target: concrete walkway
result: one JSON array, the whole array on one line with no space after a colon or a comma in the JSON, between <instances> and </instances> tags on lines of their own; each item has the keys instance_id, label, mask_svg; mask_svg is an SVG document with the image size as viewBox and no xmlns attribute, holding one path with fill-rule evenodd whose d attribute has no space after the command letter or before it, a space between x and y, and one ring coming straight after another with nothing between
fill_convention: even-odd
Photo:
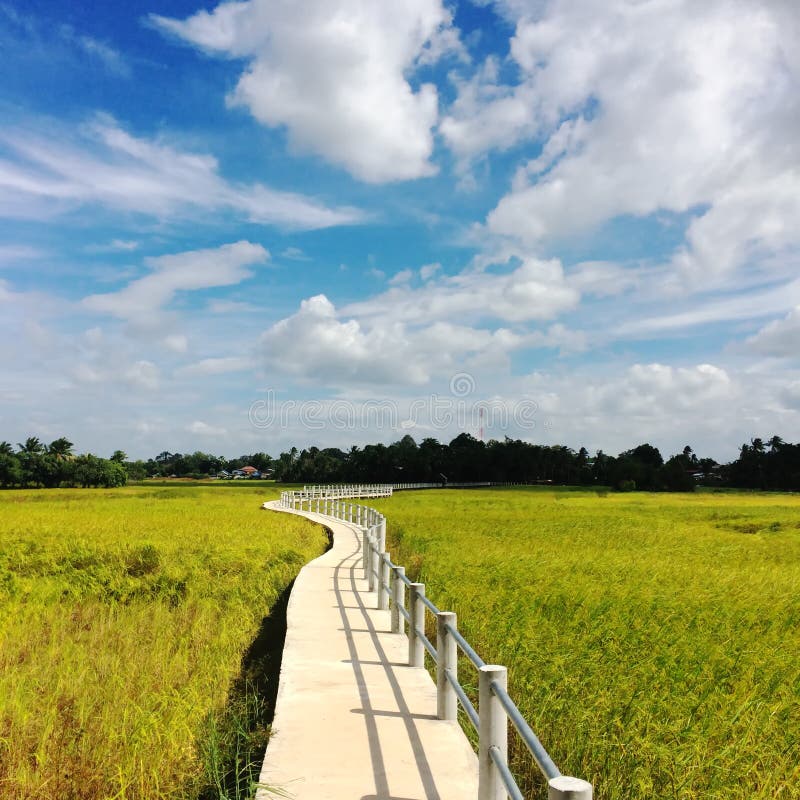
<instances>
[{"instance_id":1,"label":"concrete walkway","mask_svg":"<svg viewBox=\"0 0 800 800\"><path fill-rule=\"evenodd\" d=\"M376 610L376 595L368 593L361 563L361 544L353 526L318 514L281 509L273 502L266 506L278 512L299 514L328 527L333 533L333 548L303 568L294 584L287 611L288 625L272 732L259 782L278 791L259 790L257 800L267 800L279 794L300 800L471 800L477 797L477 759L458 724L436 719L436 687L425 669L407 667L407 637L390 632L390 612Z\"/></svg>"}]
</instances>

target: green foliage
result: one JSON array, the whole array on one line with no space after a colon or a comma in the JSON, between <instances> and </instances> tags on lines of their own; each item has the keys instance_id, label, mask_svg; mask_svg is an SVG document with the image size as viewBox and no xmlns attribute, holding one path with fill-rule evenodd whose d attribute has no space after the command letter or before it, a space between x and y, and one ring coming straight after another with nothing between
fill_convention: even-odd
<instances>
[{"instance_id":1,"label":"green foliage","mask_svg":"<svg viewBox=\"0 0 800 800\"><path fill-rule=\"evenodd\" d=\"M593 491L526 488L400 493L390 500L373 502L388 516L391 556L427 584L427 594L438 606L458 613L459 627L487 662L508 665L511 694L563 772L590 779L602 800L674 799L761 800L777 797L800 797L797 776L800 718L796 713L800 688L800 498L789 495L611 493L601 498ZM539 776L519 741L512 736L512 763L529 797L545 796ZM468 685L476 673L466 661L458 673Z\"/></svg>"}]
</instances>

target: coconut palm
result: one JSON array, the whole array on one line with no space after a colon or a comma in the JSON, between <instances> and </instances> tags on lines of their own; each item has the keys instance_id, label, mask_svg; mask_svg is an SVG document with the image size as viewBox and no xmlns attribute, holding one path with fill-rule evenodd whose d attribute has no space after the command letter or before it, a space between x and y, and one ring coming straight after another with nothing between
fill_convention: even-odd
<instances>
[{"instance_id":1,"label":"coconut palm","mask_svg":"<svg viewBox=\"0 0 800 800\"><path fill-rule=\"evenodd\" d=\"M73 456L73 443L64 437L60 437L49 444L45 451L59 460L66 460Z\"/></svg>"},{"instance_id":2,"label":"coconut palm","mask_svg":"<svg viewBox=\"0 0 800 800\"><path fill-rule=\"evenodd\" d=\"M34 455L41 454L45 452L44 446L38 437L28 437L24 443L18 443L19 452Z\"/></svg>"}]
</instances>

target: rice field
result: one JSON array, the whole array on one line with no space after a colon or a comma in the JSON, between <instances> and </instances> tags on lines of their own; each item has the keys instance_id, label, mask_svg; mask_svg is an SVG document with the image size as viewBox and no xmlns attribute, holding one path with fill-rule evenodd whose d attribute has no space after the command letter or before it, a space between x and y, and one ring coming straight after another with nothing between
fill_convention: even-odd
<instances>
[{"instance_id":1,"label":"rice field","mask_svg":"<svg viewBox=\"0 0 800 800\"><path fill-rule=\"evenodd\" d=\"M49 797L59 800L138 800L235 798L250 796L266 742L273 663L283 643L279 615L269 615L303 564L325 551L326 537L322 529L300 518L263 512L258 507L278 491L260 486L231 484L223 486L144 486L107 490L49 490L0 492L0 798L18 800Z\"/></svg>"},{"instance_id":2,"label":"rice field","mask_svg":"<svg viewBox=\"0 0 800 800\"><path fill-rule=\"evenodd\" d=\"M689 495L624 494L564 489L521 488L397 493L391 500L373 501L388 517L391 557L427 586L427 595L442 609L457 611L460 628L487 662L507 665L511 694L563 772L591 780L601 800L637 800L641 798L767 799L800 796L800 497L774 494L704 493ZM512 741L513 767L529 797L544 797L536 769L518 741ZM460 665L462 682L476 684L469 663Z\"/></svg>"}]
</instances>

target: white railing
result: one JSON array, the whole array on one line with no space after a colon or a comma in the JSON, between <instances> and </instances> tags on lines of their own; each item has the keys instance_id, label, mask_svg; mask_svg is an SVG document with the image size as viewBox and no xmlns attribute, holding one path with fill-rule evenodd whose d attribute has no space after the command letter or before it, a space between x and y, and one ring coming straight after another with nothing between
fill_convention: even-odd
<instances>
[{"instance_id":1,"label":"white railing","mask_svg":"<svg viewBox=\"0 0 800 800\"><path fill-rule=\"evenodd\" d=\"M459 703L478 735L479 785L478 800L525 800L508 765L508 722L516 729L548 784L548 800L592 800L593 789L590 783L561 773L507 692L507 668L499 665L487 665L458 630L456 613L441 610L425 595L425 584L410 581L405 574L405 568L392 562L386 547L386 517L374 508L343 501L349 498L390 496L393 488L428 488L418 484L348 487L362 492L347 495L340 492L343 487L304 487L303 491L281 492L281 508L314 512L346 522L356 528L360 534L362 547L362 564L369 591L377 594L377 608L390 611L391 630L408 636L408 664L413 667L424 667L426 651L436 664L437 700L437 717L444 720L457 720ZM474 706L458 679L458 655L459 649L478 672L478 709ZM435 645L426 636L426 612L430 612L436 619Z\"/></svg>"}]
</instances>

